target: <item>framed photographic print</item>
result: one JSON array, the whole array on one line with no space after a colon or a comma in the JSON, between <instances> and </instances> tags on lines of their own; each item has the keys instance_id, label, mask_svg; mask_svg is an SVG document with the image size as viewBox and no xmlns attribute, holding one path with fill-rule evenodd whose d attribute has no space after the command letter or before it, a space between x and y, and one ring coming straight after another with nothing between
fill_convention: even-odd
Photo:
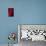
<instances>
[{"instance_id":1,"label":"framed photographic print","mask_svg":"<svg viewBox=\"0 0 46 46\"><path fill-rule=\"evenodd\" d=\"M14 8L8 8L8 15L9 17L13 17L14 15Z\"/></svg>"}]
</instances>

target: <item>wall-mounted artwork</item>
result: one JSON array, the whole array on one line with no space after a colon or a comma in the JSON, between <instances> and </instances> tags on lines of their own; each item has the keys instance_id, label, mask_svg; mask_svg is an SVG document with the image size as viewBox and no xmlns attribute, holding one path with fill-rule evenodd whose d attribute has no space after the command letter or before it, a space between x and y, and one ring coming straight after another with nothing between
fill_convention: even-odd
<instances>
[{"instance_id":1,"label":"wall-mounted artwork","mask_svg":"<svg viewBox=\"0 0 46 46\"><path fill-rule=\"evenodd\" d=\"M8 15L9 17L13 17L14 15L14 8L8 8Z\"/></svg>"}]
</instances>

